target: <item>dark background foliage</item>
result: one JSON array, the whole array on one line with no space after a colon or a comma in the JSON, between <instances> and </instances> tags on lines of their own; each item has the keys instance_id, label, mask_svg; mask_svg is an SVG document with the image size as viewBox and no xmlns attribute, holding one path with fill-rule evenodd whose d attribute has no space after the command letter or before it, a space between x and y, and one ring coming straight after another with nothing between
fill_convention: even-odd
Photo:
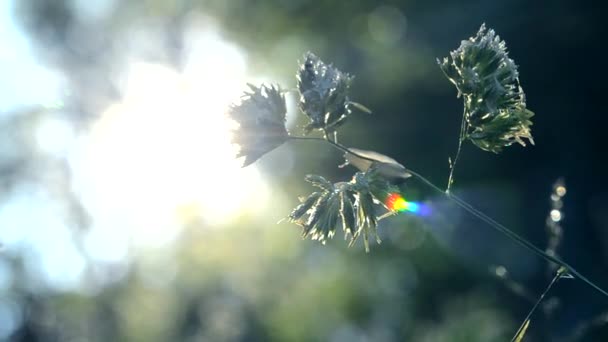
<instances>
[{"instance_id":1,"label":"dark background foliage","mask_svg":"<svg viewBox=\"0 0 608 342\"><path fill-rule=\"evenodd\" d=\"M246 51L249 73L294 88L298 60L307 49L354 76L352 99L374 110L372 115L355 113L339 131L342 144L383 152L444 187L449 172L448 159L456 150L462 106L452 85L444 77L434 59L445 56L485 23L506 40L510 56L518 65L529 108L536 113L532 130L536 146L523 148L514 144L497 156L466 145L458 165L453 191L538 245L546 245L545 221L550 207L549 196L554 182L562 176L568 189L563 208L565 236L558 251L563 258L603 286L608 288L608 188L605 178L608 166L604 161L606 116L604 51L606 28L603 9L589 1L318 1L296 0L258 1L111 1L101 17L88 16L86 1L12 1L10 16L25 34L36 61L62 75L65 81L59 112L32 105L2 109L1 135L14 137L0 152L0 218L26 185L36 184L54 193L76 244L96 222L78 194L69 161L34 151L20 132L29 132L39 116L57 115L81 135L90 132L107 108L125 97L114 77L137 48L138 58L182 71L186 64L189 38L184 34L192 20L217 25L222 38ZM239 214L236 220L222 225L206 221L204 210L182 224L179 235L167 246L129 252L122 260L101 264L89 259L75 287L40 286L30 264L28 244L13 246L8 241L10 219L2 219L0 241L5 247L0 255L0 331L3 339L20 341L73 340L162 340L507 341L532 304L512 291L490 271L493 265L505 265L513 280L538 295L550 280L544 262L443 200L415 181L409 182L410 198L433 203L433 216L421 218L404 215L387 220L379 227L384 242L366 255L361 246L348 249L339 236L324 246L300 239L299 231L287 223L274 224L296 204L297 196L311 191L302 176L309 173L322 174L332 181L349 180L354 169L338 169L340 153L310 141L281 147L254 165L269 182L269 205L257 215ZM549 314L539 311L532 320L527 341L561 341L608 310L608 300L579 281L563 280L551 293L560 304ZM139 33L153 32L151 44L137 47L121 39L133 33L135 24ZM583 334L582 341L601 341L608 336L607 328L600 325ZM215 164L203 154L189 157L211 169ZM163 188L153 185L142 190L161 198ZM141 159L136 154L119 169L128 170ZM297 120L289 129L301 130L305 121ZM140 139L139 129L131 131L132 139ZM12 78L0 81L10 87Z\"/></svg>"}]
</instances>

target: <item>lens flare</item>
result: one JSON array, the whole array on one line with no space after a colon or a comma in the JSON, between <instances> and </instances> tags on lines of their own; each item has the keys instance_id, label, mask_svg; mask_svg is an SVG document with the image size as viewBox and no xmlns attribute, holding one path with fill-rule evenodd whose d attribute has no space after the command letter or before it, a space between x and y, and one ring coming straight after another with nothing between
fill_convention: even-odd
<instances>
[{"instance_id":1,"label":"lens flare","mask_svg":"<svg viewBox=\"0 0 608 342\"><path fill-rule=\"evenodd\" d=\"M386 206L392 211L401 212L406 211L411 212L415 214L424 216L429 214L429 208L425 205L415 202L411 202L407 201L398 193L392 193L387 196L385 202Z\"/></svg>"}]
</instances>

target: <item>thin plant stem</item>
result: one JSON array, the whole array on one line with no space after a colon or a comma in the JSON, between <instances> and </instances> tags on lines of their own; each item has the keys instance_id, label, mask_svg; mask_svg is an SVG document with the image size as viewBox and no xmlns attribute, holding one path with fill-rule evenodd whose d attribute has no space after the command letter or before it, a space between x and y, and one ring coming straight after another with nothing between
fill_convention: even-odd
<instances>
[{"instance_id":1,"label":"thin plant stem","mask_svg":"<svg viewBox=\"0 0 608 342\"><path fill-rule=\"evenodd\" d=\"M511 342L514 342L520 334L526 325L526 322L528 322L535 311L542 302L547 294L550 290L557 282L568 271L562 266L556 273L552 280L544 291L540 296L531 309L511 340Z\"/></svg>"},{"instance_id":2,"label":"thin plant stem","mask_svg":"<svg viewBox=\"0 0 608 342\"><path fill-rule=\"evenodd\" d=\"M327 140L322 138L316 137L308 137L294 136L290 136L289 139L294 140L303 140L316 141L325 142L330 144L336 148L343 151L343 152L351 154L359 158L370 161L374 162L377 161L371 158L360 155L352 151L346 147L342 145L331 140Z\"/></svg>"},{"instance_id":3,"label":"thin plant stem","mask_svg":"<svg viewBox=\"0 0 608 342\"><path fill-rule=\"evenodd\" d=\"M509 238L547 261L552 262L564 268L567 273L581 280L608 298L608 292L604 290L579 272L574 268L556 256L547 253L527 240L472 206L470 204L453 194L444 192L444 191L417 172L407 169L407 171L432 189L453 202L463 209L503 234ZM344 152L349 153L359 158L370 161L375 162L374 159L360 155L350 150L346 147L338 143L318 137L308 137L290 136L290 140L304 140L325 142Z\"/></svg>"},{"instance_id":4,"label":"thin plant stem","mask_svg":"<svg viewBox=\"0 0 608 342\"><path fill-rule=\"evenodd\" d=\"M466 120L466 116L463 112L460 131L457 151L453 160L450 160L450 170L447 187L445 192L449 194L451 186L453 183L453 177L454 171L462 149L462 145L466 137L466 132L468 128L468 124Z\"/></svg>"},{"instance_id":5,"label":"thin plant stem","mask_svg":"<svg viewBox=\"0 0 608 342\"><path fill-rule=\"evenodd\" d=\"M608 293L590 280L584 276L571 266L557 257L547 253L506 227L472 206L465 201L452 194L447 194L435 185L419 174L409 169L407 171L420 180L439 193L444 195L462 208L521 245L533 252L547 261L552 262L567 269L568 273L586 283L604 295L608 297Z\"/></svg>"}]
</instances>

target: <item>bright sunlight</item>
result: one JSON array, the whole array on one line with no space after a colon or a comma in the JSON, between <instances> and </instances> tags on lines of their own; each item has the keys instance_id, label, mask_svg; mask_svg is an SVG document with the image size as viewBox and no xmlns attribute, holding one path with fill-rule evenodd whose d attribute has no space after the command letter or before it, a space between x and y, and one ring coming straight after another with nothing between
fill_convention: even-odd
<instances>
[{"instance_id":1,"label":"bright sunlight","mask_svg":"<svg viewBox=\"0 0 608 342\"><path fill-rule=\"evenodd\" d=\"M230 144L229 128L232 123L223 116L229 104L241 95L245 82L245 62L243 54L235 47L222 41L214 33L203 33L190 51L184 70L179 72L165 65L133 61L124 81L123 100L109 107L93 127L76 162L78 188L90 211L101 220L100 227L90 233L98 235L88 247L105 254L116 245L113 233L126 234L133 245L160 246L176 237L180 227L190 220L199 220L211 227L217 227L244 214L259 210L264 205L267 191L263 182L255 168L240 169L241 160L234 160L235 147ZM115 252L118 259L124 250Z\"/></svg>"}]
</instances>

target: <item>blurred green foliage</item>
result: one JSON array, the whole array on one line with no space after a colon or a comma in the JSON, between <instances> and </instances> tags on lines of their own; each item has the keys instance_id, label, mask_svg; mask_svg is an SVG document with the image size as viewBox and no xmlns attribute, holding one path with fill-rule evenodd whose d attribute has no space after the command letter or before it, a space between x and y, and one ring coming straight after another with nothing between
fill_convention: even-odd
<instances>
[{"instance_id":1,"label":"blurred green foliage","mask_svg":"<svg viewBox=\"0 0 608 342\"><path fill-rule=\"evenodd\" d=\"M88 265L88 291L39 288L25 274L23 261L14 255L0 255L10 274L10 285L0 289L0 303L13 311L0 313L18 322L7 339L18 341L501 341L509 340L530 303L513 295L486 271L491 263L505 263L513 267L515 276L539 290L546 279L533 276L542 268L536 259L497 237L445 203L437 203L431 220L402 215L380 223L381 245L368 255L361 246L350 248L334 241L327 246L301 241L299 231L287 223L274 224L297 204L293 195L310 192L302 180L305 174L323 171L334 181L346 181L353 172L337 169L339 154L310 143L276 149L278 154L259 166L272 180L274 207L262 216L243 215L234 223L217 229L195 214L183 223L186 228L172 245L129 256L128 266ZM296 62L306 50L314 51L355 77L351 86L353 97L375 111L372 117L355 115L344 127L342 136L346 145L379 150L424 170L431 180L444 180L448 170L447 157L454 147L460 114L458 102L434 62L485 21L503 34L521 67L521 79L531 99L538 98L534 111L554 114L550 98L568 95L568 88L550 96L543 93L549 71L541 69L545 60L534 59L534 49L549 49L553 45L533 46L542 33L559 43L589 14L566 1L536 6L523 1L496 2L472 1L310 1L304 0L118 1L103 19L86 18L75 9L77 1L57 0L45 1L19 0L14 13L28 34L37 57L67 75L73 91L67 104L78 127L89 128L99 111L117 99L115 84L107 76L115 61L126 58L113 40L126 34L131 24L162 33L161 52L151 51L149 59L182 68L182 31L187 19L198 16L221 27L222 37L239 45L248 55L248 67L287 86L295 84ZM552 146L525 159L519 150L500 159L489 156L464 156L460 166L465 194L506 223L530 222L523 226L533 239L541 240L545 203L554 174L567 169L556 149L574 157L586 169L594 169L581 160L592 159L584 147L559 145L561 136L552 140L550 130L574 132L570 119L538 131L536 139ZM564 317L530 326L528 341L555 341L606 307L580 306L593 298L569 284ZM2 185L6 192L21 183L35 181L45 165L24 140L15 158L2 155ZM73 214L75 242L90 223L85 211L73 198L69 212ZM32 126L23 116L6 117L1 134L18 132L18 125ZM289 174L281 173L281 154L297 155ZM435 201L413 184L408 193L415 200ZM581 247L569 252L583 265L590 258ZM549 18L555 18L529 37L521 33ZM605 270L605 259L587 263L589 270ZM538 161L524 177L520 172L531 159ZM588 339L599 341L607 335L601 329ZM594 258L607 250L604 244L595 247ZM585 246L585 238L574 234L572 239ZM480 186L490 190L482 195L475 192ZM304 122L295 122L294 130L302 129ZM555 119L541 119L539 127ZM101 278L110 279L107 283L93 283ZM510 196L498 191L508 187Z\"/></svg>"}]
</instances>

